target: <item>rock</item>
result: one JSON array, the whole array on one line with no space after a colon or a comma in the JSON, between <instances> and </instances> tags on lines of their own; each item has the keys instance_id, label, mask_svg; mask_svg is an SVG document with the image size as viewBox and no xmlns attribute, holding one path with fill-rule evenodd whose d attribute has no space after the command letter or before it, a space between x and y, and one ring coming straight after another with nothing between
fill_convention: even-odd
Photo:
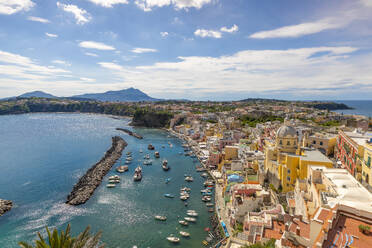
<instances>
[{"instance_id":1,"label":"rock","mask_svg":"<svg viewBox=\"0 0 372 248\"><path fill-rule=\"evenodd\" d=\"M66 203L70 205L78 205L83 204L90 199L95 190L101 183L104 177L115 163L121 156L123 151L127 144L121 137L117 136L112 138L112 145L110 149L106 152L103 158L89 169L87 171L79 180L74 186L72 191L67 197Z\"/></svg>"},{"instance_id":2,"label":"rock","mask_svg":"<svg viewBox=\"0 0 372 248\"><path fill-rule=\"evenodd\" d=\"M1 216L8 211L11 210L11 209L13 205L12 201L8 200L4 200L0 199L0 216Z\"/></svg>"}]
</instances>

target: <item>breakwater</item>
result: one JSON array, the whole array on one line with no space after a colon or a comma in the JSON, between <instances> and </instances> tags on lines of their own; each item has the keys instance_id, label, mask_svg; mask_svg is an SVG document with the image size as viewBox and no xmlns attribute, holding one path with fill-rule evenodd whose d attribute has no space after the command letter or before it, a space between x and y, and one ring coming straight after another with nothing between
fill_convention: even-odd
<instances>
[{"instance_id":1,"label":"breakwater","mask_svg":"<svg viewBox=\"0 0 372 248\"><path fill-rule=\"evenodd\" d=\"M106 152L103 158L89 169L79 180L74 186L72 191L67 197L66 203L70 205L78 205L83 204L90 199L91 196L102 181L103 178L108 172L115 163L121 156L123 151L127 144L122 138L118 136L114 136L112 139L112 145L110 149Z\"/></svg>"},{"instance_id":2,"label":"breakwater","mask_svg":"<svg viewBox=\"0 0 372 248\"><path fill-rule=\"evenodd\" d=\"M11 210L12 206L13 206L12 201L6 200L4 200L0 199L0 216L7 212L7 211Z\"/></svg>"},{"instance_id":3,"label":"breakwater","mask_svg":"<svg viewBox=\"0 0 372 248\"><path fill-rule=\"evenodd\" d=\"M129 135L139 139L143 139L143 136L140 135L134 132L133 132L130 130L122 128L116 128L116 130L122 131L128 134Z\"/></svg>"}]
</instances>

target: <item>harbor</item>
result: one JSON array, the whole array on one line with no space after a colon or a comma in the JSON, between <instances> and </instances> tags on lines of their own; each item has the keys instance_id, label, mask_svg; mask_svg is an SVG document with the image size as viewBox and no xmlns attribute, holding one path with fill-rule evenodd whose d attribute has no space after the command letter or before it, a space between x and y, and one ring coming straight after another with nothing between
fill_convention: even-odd
<instances>
[{"instance_id":1,"label":"harbor","mask_svg":"<svg viewBox=\"0 0 372 248\"><path fill-rule=\"evenodd\" d=\"M64 228L71 222L72 230L77 232L90 224L95 231L103 230L102 241L109 247L173 247L175 244L166 238L173 237L179 238L176 247L204 247L203 242L213 230L210 220L214 213L208 211L214 206L208 206L202 201L205 178L201 176L203 172L196 172L196 167L201 165L190 156L179 155L184 151L181 140L160 129L135 128L135 132L147 138L141 140L131 136L123 136L128 144L122 155L103 179L101 184L85 204L78 206L70 206L64 203L65 199L71 188L92 165L102 157L102 153L111 145L110 137L123 134L114 128L123 124L123 120L116 120L108 117L77 114L35 114L3 117L3 124L10 123L2 128L9 130L10 137L2 137L5 144L16 138L18 130L35 134L38 138L41 132L46 135L39 142L19 144L24 150L24 161L16 157L10 157L13 162L2 157L2 164L28 164L24 169L25 173L14 173L5 170L7 179L0 175L1 188L0 193L6 199L11 199L16 205L3 216L0 225L0 247L6 246L16 248L18 239L31 241L34 237L32 233L43 230L46 225ZM35 149L46 149L53 146L53 157L39 158L32 157ZM134 181L135 170L139 165L142 169L142 181ZM152 161L152 165L143 165L147 153ZM56 127L53 131L45 131L44 127L52 124ZM162 167L164 159L171 170L165 171ZM166 221L156 220L155 216L166 216ZM131 162L126 164L128 152L131 152ZM114 182L116 187L110 188L106 187L110 182ZM186 227L180 223L181 219L189 223ZM22 124L26 118L29 124L26 128ZM171 194L174 198L164 198L164 194ZM154 150L147 150L150 143L154 146ZM2 151L11 153L9 146ZM159 158L155 157L155 151L159 151ZM11 124L15 120L18 125ZM188 199L182 201L183 196ZM122 246L123 242L128 245ZM9 246L10 242L15 244Z\"/></svg>"}]
</instances>

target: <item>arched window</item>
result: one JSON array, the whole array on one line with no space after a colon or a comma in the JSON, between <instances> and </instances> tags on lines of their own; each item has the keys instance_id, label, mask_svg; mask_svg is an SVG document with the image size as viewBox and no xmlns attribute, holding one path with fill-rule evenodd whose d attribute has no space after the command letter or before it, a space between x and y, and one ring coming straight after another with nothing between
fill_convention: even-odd
<instances>
[{"instance_id":1,"label":"arched window","mask_svg":"<svg viewBox=\"0 0 372 248\"><path fill-rule=\"evenodd\" d=\"M282 145L282 140L281 141L280 139L279 144Z\"/></svg>"},{"instance_id":2,"label":"arched window","mask_svg":"<svg viewBox=\"0 0 372 248\"><path fill-rule=\"evenodd\" d=\"M287 141L287 145L290 145L290 141Z\"/></svg>"}]
</instances>

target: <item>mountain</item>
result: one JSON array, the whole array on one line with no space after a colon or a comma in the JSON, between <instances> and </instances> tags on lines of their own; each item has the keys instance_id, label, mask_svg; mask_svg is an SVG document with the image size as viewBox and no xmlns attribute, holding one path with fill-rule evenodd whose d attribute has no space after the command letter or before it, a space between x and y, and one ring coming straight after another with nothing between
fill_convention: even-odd
<instances>
[{"instance_id":1,"label":"mountain","mask_svg":"<svg viewBox=\"0 0 372 248\"><path fill-rule=\"evenodd\" d=\"M44 98L59 98L55 96L48 93L46 93L42 91L34 91L32 92L28 92L18 96L18 97L23 98L39 97Z\"/></svg>"},{"instance_id":2,"label":"mountain","mask_svg":"<svg viewBox=\"0 0 372 248\"><path fill-rule=\"evenodd\" d=\"M86 94L73 96L70 98L83 98L92 99L100 101L121 102L127 102L148 101L158 101L161 99L156 99L149 96L143 92L137 89L131 87L131 88L126 89L117 91L108 91L104 93L98 93Z\"/></svg>"}]
</instances>

